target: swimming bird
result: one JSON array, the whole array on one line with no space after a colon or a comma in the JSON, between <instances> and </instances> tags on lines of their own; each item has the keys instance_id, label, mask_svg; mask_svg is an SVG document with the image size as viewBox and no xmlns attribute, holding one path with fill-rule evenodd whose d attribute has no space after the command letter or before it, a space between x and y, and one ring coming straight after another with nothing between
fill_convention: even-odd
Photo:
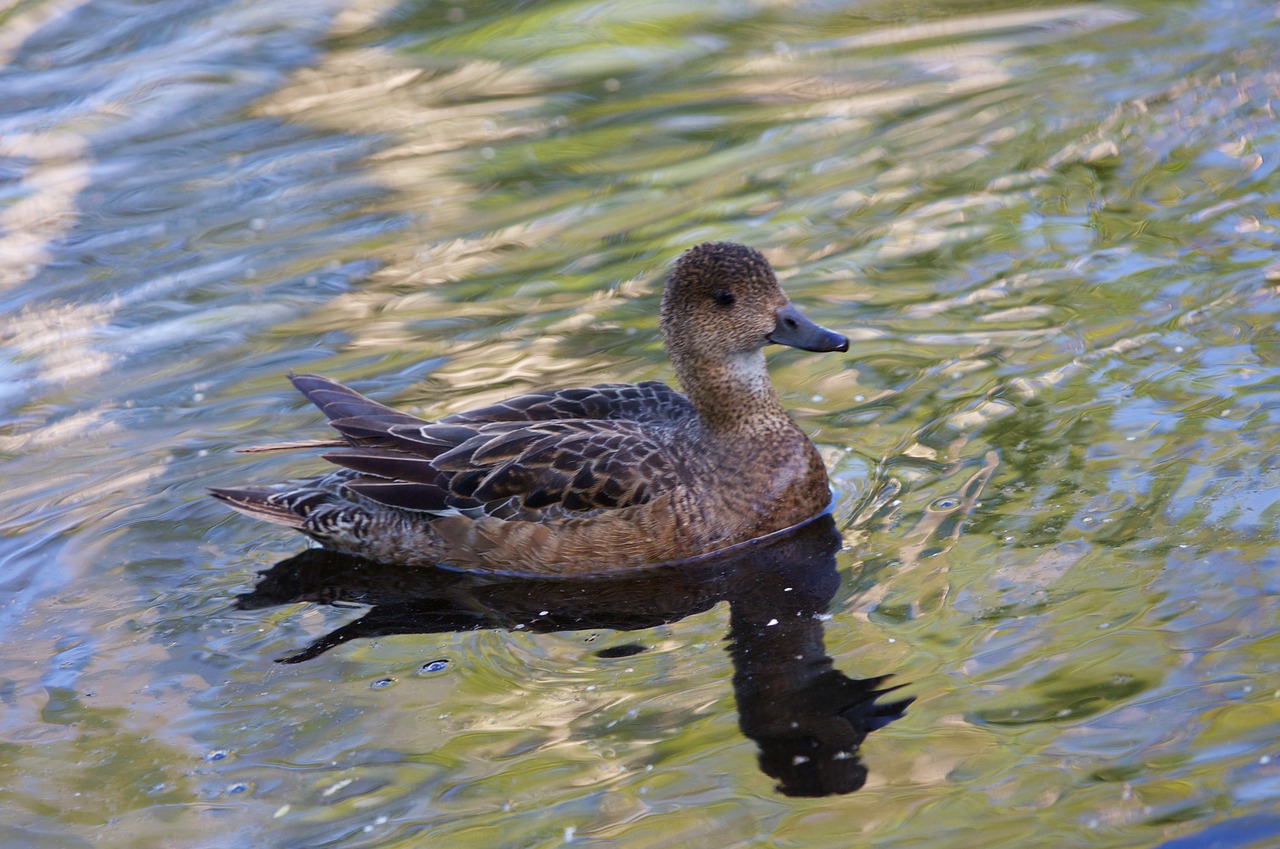
<instances>
[{"instance_id":1,"label":"swimming bird","mask_svg":"<svg viewBox=\"0 0 1280 849\"><path fill-rule=\"evenodd\" d=\"M817 352L847 351L848 339L805 318L784 295L767 260L756 250L733 243L703 243L680 255L667 277L660 309L660 332L684 395L660 382L618 383L534 392L432 422L394 410L332 380L313 375L290 375L293 385L320 409L341 439L264 446L262 450L314 446L335 448L321 456L340 468L317 478L275 485L209 489L210 494L242 513L299 530L324 546L383 562L510 574L581 576L687 559L728 548L804 522L830 506L829 480L821 457L778 400L767 371L763 348L772 343Z\"/></svg>"}]
</instances>

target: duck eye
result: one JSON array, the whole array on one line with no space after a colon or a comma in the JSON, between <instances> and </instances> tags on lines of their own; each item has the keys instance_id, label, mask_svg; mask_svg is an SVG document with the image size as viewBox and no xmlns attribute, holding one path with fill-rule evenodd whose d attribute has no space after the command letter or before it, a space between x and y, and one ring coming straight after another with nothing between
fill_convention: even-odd
<instances>
[{"instance_id":1,"label":"duck eye","mask_svg":"<svg viewBox=\"0 0 1280 849\"><path fill-rule=\"evenodd\" d=\"M735 302L735 297L730 291L719 289L713 293L713 298L718 305L725 308L733 306Z\"/></svg>"}]
</instances>

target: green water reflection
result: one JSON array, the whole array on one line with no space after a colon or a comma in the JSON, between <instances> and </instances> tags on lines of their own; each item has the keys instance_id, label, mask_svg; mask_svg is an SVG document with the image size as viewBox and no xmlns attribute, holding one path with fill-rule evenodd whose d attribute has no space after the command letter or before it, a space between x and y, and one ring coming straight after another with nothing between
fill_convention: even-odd
<instances>
[{"instance_id":1,"label":"green water reflection","mask_svg":"<svg viewBox=\"0 0 1280 849\"><path fill-rule=\"evenodd\" d=\"M1279 189L1275 4L712 3L196 4L44 3L0 11L0 314L1 584L0 844L78 846L934 846L1272 846L1280 830L1277 522L1280 518ZM760 246L808 315L854 340L847 357L771 354L775 384L830 464L843 543L822 654L851 679L892 674L916 702L857 750L868 780L859 792L804 800L776 792L741 724L726 604L628 633L605 628L366 634L302 664L273 663L370 612L304 601L249 611L234 601L299 542L205 502L202 487L301 476L320 468L299 457L234 458L231 446L324 432L282 377L289 370L321 372L411 410L440 416L539 386L670 378L655 333L660 274L681 249L710 238Z\"/></svg>"}]
</instances>

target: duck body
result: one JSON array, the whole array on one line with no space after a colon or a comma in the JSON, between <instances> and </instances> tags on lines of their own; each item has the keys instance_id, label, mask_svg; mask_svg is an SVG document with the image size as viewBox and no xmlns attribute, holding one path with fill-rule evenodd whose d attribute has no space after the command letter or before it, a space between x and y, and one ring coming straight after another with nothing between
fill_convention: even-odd
<instances>
[{"instance_id":1,"label":"duck body","mask_svg":"<svg viewBox=\"0 0 1280 849\"><path fill-rule=\"evenodd\" d=\"M739 245L712 242L690 249L676 262L664 291L661 328L685 395L659 382L601 385L528 394L433 422L398 412L333 381L313 375L291 376L294 385L320 408L342 439L273 447L325 446L339 449L323 455L340 469L307 481L209 492L239 511L300 530L327 547L380 561L512 574L581 576L686 559L715 551L798 524L825 510L830 500L828 478L819 453L782 407L769 380L762 348L772 342L818 351L847 350L846 338L809 322L787 301L761 254Z\"/></svg>"}]
</instances>

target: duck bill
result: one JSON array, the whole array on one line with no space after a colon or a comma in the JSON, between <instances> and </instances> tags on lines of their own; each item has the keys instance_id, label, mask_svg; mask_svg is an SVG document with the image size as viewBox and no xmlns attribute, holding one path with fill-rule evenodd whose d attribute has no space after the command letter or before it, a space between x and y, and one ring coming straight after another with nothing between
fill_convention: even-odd
<instances>
[{"instance_id":1,"label":"duck bill","mask_svg":"<svg viewBox=\"0 0 1280 849\"><path fill-rule=\"evenodd\" d=\"M774 330L766 337L768 342L785 345L812 352L848 351L848 339L844 336L822 327L813 322L798 311L792 304L789 303L776 311L777 322Z\"/></svg>"}]
</instances>

